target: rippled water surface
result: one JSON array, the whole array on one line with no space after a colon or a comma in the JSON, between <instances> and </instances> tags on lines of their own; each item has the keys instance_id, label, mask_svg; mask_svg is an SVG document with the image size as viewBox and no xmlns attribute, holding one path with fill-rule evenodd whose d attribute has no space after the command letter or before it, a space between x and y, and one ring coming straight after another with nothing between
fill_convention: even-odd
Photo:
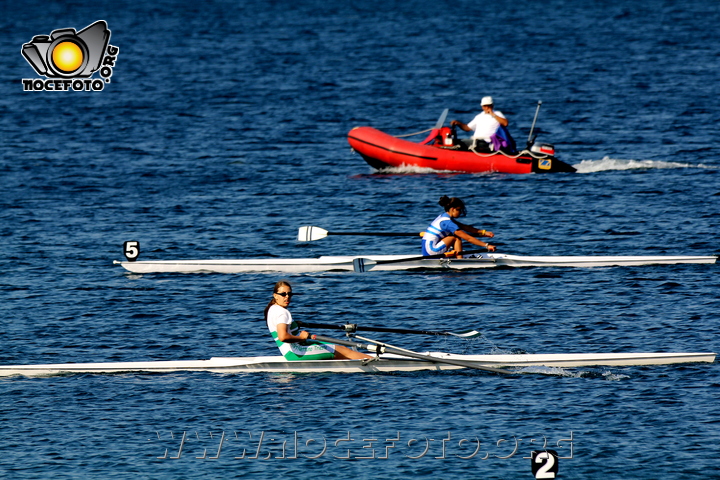
<instances>
[{"instance_id":1,"label":"rippled water surface","mask_svg":"<svg viewBox=\"0 0 720 480\"><path fill-rule=\"evenodd\" d=\"M445 194L466 199L467 222L494 231L502 252L523 255L717 255L720 226L720 162L717 155L720 4L715 1L645 2L355 2L114 2L105 5L30 1L0 6L0 80L0 228L4 255L0 256L0 364L198 359L276 354L261 316L274 282L283 277L293 282L295 319L443 330L480 329L484 337L472 341L383 335L381 339L407 348L472 353L508 352L553 353L582 352L718 351L720 278L717 264L584 269L548 268L309 274L178 274L130 275L117 265L124 240L141 241L141 259L247 258L420 252L418 242L409 238L331 237L312 243L296 242L298 226L315 225L333 231L420 231L439 213L438 198ZM0 381L0 476L10 478L270 478L321 475L337 478L489 479L532 478L530 452L548 447L560 453L558 478L703 479L713 477L720 451L720 370L716 363L673 366L533 369L509 377L475 372L297 375L181 373L7 378ZM483 95L492 95L521 143L527 138L538 100L543 100L535 132L579 173L550 175L473 175L405 169L374 172L346 143L349 129L368 124L397 136L430 128L445 107L453 118L470 121ZM21 79L38 76L20 54L22 44L61 27L81 29L98 20L106 20L119 51L111 80L101 92L23 92Z\"/></svg>"}]
</instances>

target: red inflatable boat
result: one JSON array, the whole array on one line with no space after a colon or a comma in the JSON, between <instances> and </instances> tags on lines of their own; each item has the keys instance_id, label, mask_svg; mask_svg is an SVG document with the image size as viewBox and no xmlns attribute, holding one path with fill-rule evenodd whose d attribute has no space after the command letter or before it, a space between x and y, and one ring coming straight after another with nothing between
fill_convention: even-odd
<instances>
[{"instance_id":1,"label":"red inflatable boat","mask_svg":"<svg viewBox=\"0 0 720 480\"><path fill-rule=\"evenodd\" d=\"M370 127L356 127L348 133L348 141L355 152L359 153L370 166L376 169L411 166L441 171L449 171L473 173L488 172L497 172L513 174L569 172L576 172L575 168L557 159L554 155L554 146L546 144L534 144L534 140L528 142L528 149L519 152L503 150L494 152L474 150L456 138L454 130L447 127L442 127L447 111L445 111L435 127L423 142L417 143L395 137Z\"/></svg>"}]
</instances>

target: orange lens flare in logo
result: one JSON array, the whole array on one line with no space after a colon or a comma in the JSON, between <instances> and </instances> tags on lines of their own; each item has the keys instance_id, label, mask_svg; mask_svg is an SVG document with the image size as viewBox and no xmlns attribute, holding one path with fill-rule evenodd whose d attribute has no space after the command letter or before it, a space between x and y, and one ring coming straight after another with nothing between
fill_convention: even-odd
<instances>
[{"instance_id":1,"label":"orange lens flare in logo","mask_svg":"<svg viewBox=\"0 0 720 480\"><path fill-rule=\"evenodd\" d=\"M52 60L55 66L64 72L71 73L75 71L82 66L83 60L83 53L79 46L73 42L65 41L67 42L62 42L55 46L52 53Z\"/></svg>"}]
</instances>

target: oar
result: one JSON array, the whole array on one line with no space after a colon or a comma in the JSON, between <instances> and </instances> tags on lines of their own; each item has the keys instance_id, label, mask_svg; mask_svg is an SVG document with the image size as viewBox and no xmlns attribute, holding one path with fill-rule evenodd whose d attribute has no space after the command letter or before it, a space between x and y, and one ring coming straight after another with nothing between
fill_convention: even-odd
<instances>
[{"instance_id":1,"label":"oar","mask_svg":"<svg viewBox=\"0 0 720 480\"><path fill-rule=\"evenodd\" d=\"M455 333L451 332L429 331L405 329L398 329L382 327L369 327L356 324L347 323L338 325L339 324L310 323L310 322L297 321L296 323L301 327L314 328L337 329L341 330L347 333L353 333L359 330L375 332L395 333L404 334L416 334L440 336L454 336L467 339L482 336L481 332L474 330L467 330Z\"/></svg>"},{"instance_id":2,"label":"oar","mask_svg":"<svg viewBox=\"0 0 720 480\"><path fill-rule=\"evenodd\" d=\"M422 233L404 233L382 232L330 232L321 228L313 226L304 226L299 228L298 237L298 241L315 241L324 238L329 235L369 236L422 236Z\"/></svg>"},{"instance_id":3,"label":"oar","mask_svg":"<svg viewBox=\"0 0 720 480\"><path fill-rule=\"evenodd\" d=\"M366 344L317 335L312 335L312 339L324 342L343 345L360 349L364 349L378 354L389 353L432 362L437 363L446 364L496 373L512 374L514 373L507 370L490 367L479 366L472 363L459 360L434 357L402 349L393 348L383 344Z\"/></svg>"},{"instance_id":4,"label":"oar","mask_svg":"<svg viewBox=\"0 0 720 480\"><path fill-rule=\"evenodd\" d=\"M434 255L413 257L394 260L381 260L377 261L367 258L357 258L353 259L353 270L357 273L363 273L370 270L377 265L400 263L429 259L448 258L448 255L444 254ZM469 254L482 253L487 250L473 250L471 251L463 251L458 253ZM453 253L452 255L456 255L457 253Z\"/></svg>"}]
</instances>

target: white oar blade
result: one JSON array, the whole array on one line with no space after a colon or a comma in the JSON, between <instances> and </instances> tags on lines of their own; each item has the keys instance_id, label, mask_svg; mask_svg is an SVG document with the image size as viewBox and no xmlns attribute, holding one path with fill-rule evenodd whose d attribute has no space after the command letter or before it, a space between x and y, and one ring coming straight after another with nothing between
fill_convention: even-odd
<instances>
[{"instance_id":1,"label":"white oar blade","mask_svg":"<svg viewBox=\"0 0 720 480\"><path fill-rule=\"evenodd\" d=\"M377 263L376 261L366 258L354 258L353 261L353 268L354 272L359 273L363 273L372 269Z\"/></svg>"},{"instance_id":2,"label":"white oar blade","mask_svg":"<svg viewBox=\"0 0 720 480\"><path fill-rule=\"evenodd\" d=\"M328 235L328 231L318 227L312 226L304 226L299 228L298 235L298 241L302 241L307 242L318 240L324 238Z\"/></svg>"},{"instance_id":3,"label":"white oar blade","mask_svg":"<svg viewBox=\"0 0 720 480\"><path fill-rule=\"evenodd\" d=\"M466 331L454 333L450 333L450 335L468 339L472 338L476 338L482 336L482 333L475 330L468 330Z\"/></svg>"}]
</instances>

